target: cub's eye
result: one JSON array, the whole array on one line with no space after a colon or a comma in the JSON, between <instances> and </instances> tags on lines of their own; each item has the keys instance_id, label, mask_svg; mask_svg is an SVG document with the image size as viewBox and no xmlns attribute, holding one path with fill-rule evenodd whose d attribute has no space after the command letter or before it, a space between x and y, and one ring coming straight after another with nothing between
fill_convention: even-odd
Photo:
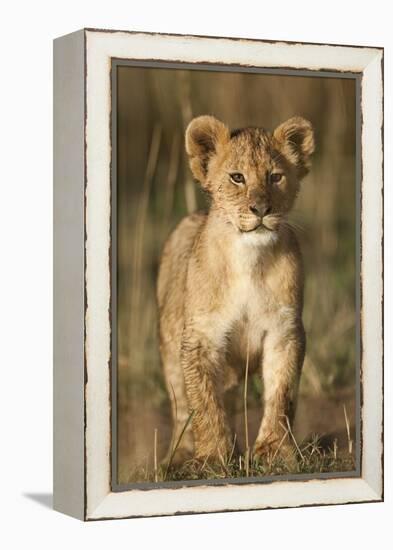
<instances>
[{"instance_id":1,"label":"cub's eye","mask_svg":"<svg viewBox=\"0 0 393 550\"><path fill-rule=\"evenodd\" d=\"M271 183L276 183L280 182L282 178L282 174L280 173L273 173L271 174L270 175L270 179Z\"/></svg>"},{"instance_id":2,"label":"cub's eye","mask_svg":"<svg viewBox=\"0 0 393 550\"><path fill-rule=\"evenodd\" d=\"M245 179L243 175L243 174L236 172L234 173L229 174L232 182L237 185L240 185L245 183Z\"/></svg>"}]
</instances>

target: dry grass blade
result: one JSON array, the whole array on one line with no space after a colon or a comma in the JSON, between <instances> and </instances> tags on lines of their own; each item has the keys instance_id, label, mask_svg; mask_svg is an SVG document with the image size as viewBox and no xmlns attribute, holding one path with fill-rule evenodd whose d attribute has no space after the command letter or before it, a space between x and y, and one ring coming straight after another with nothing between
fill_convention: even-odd
<instances>
[{"instance_id":1,"label":"dry grass blade","mask_svg":"<svg viewBox=\"0 0 393 550\"><path fill-rule=\"evenodd\" d=\"M304 461L304 456L301 451L299 446L293 434L288 417L285 414L285 418L288 432L290 435L299 454L302 460ZM285 428L282 424L281 421L280 423L284 430L285 430Z\"/></svg>"},{"instance_id":2,"label":"dry grass blade","mask_svg":"<svg viewBox=\"0 0 393 550\"><path fill-rule=\"evenodd\" d=\"M345 421L347 434L348 444L348 450L349 454L352 454L353 444L350 433L350 427L347 413L345 403L343 406Z\"/></svg>"},{"instance_id":3,"label":"dry grass blade","mask_svg":"<svg viewBox=\"0 0 393 550\"><path fill-rule=\"evenodd\" d=\"M158 480L158 468L157 451L157 447L158 431L156 427L154 430L154 479L157 484Z\"/></svg>"},{"instance_id":4,"label":"dry grass blade","mask_svg":"<svg viewBox=\"0 0 393 550\"><path fill-rule=\"evenodd\" d=\"M247 396L248 390L248 384L249 362L249 333L248 331L247 340L247 345L246 366L245 371L244 392L243 396L244 416L245 442L245 458L244 456L246 471L246 477L250 476L249 475L249 453L250 455L249 446L248 418Z\"/></svg>"},{"instance_id":5,"label":"dry grass blade","mask_svg":"<svg viewBox=\"0 0 393 550\"><path fill-rule=\"evenodd\" d=\"M170 386L173 397L174 411L174 426L178 426L178 411L176 395L172 384L170 382ZM174 446L174 438L175 432L173 429L171 444L170 449L171 447L171 454L172 454Z\"/></svg>"},{"instance_id":6,"label":"dry grass blade","mask_svg":"<svg viewBox=\"0 0 393 550\"><path fill-rule=\"evenodd\" d=\"M200 469L200 472L203 472L207 464L210 457L210 454L208 454L205 459Z\"/></svg>"},{"instance_id":7,"label":"dry grass blade","mask_svg":"<svg viewBox=\"0 0 393 550\"><path fill-rule=\"evenodd\" d=\"M225 461L223 455L222 457L222 453L219 452L219 457L221 465L222 471L224 472L224 476L226 477L230 477L230 472Z\"/></svg>"},{"instance_id":8,"label":"dry grass blade","mask_svg":"<svg viewBox=\"0 0 393 550\"><path fill-rule=\"evenodd\" d=\"M288 435L288 430L286 430L284 434L284 435L280 441L280 442L271 459L272 464L273 463L275 459L278 454L280 449Z\"/></svg>"},{"instance_id":9,"label":"dry grass blade","mask_svg":"<svg viewBox=\"0 0 393 550\"><path fill-rule=\"evenodd\" d=\"M193 111L191 99L191 86L189 73L184 72L178 72L179 84L179 98L184 130L193 117ZM197 208L197 203L194 183L190 177L186 177L184 189L187 212L190 213L194 212Z\"/></svg>"},{"instance_id":10,"label":"dry grass blade","mask_svg":"<svg viewBox=\"0 0 393 550\"><path fill-rule=\"evenodd\" d=\"M233 443L230 454L228 458L228 463L229 465L232 459L236 443L237 437L236 433L235 432L234 437Z\"/></svg>"},{"instance_id":11,"label":"dry grass blade","mask_svg":"<svg viewBox=\"0 0 393 550\"><path fill-rule=\"evenodd\" d=\"M192 410L186 421L175 445L171 453L171 455L166 468L164 476L164 482L166 478L172 464L173 458L179 445L182 438L187 428L191 421L194 414L194 410Z\"/></svg>"},{"instance_id":12,"label":"dry grass blade","mask_svg":"<svg viewBox=\"0 0 393 550\"><path fill-rule=\"evenodd\" d=\"M156 125L153 132L150 147L144 180L138 207L134 235L133 260L132 264L131 317L129 326L130 334L130 341L135 343L134 349L144 349L143 341L140 346L140 321L141 303L144 286L143 275L143 258L145 242L145 232L149 200L152 183L157 166L162 134L162 130L160 125Z\"/></svg>"},{"instance_id":13,"label":"dry grass blade","mask_svg":"<svg viewBox=\"0 0 393 550\"><path fill-rule=\"evenodd\" d=\"M178 413L177 414L178 409L177 404L177 400L175 392L172 384L170 382L170 386L173 396L173 400L175 412L175 421L177 421L177 417Z\"/></svg>"},{"instance_id":14,"label":"dry grass blade","mask_svg":"<svg viewBox=\"0 0 393 550\"><path fill-rule=\"evenodd\" d=\"M170 222L172 213L174 196L175 186L178 175L181 155L180 145L181 141L179 133L176 133L173 138L170 154L166 186L165 186L164 209L163 220L165 229L166 231Z\"/></svg>"}]
</instances>

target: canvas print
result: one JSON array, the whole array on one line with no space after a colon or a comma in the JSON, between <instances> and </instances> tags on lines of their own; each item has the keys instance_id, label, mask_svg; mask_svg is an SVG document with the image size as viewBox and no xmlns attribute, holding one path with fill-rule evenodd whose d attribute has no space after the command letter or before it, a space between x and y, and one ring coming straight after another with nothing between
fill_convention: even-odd
<instances>
[{"instance_id":1,"label":"canvas print","mask_svg":"<svg viewBox=\"0 0 393 550\"><path fill-rule=\"evenodd\" d=\"M359 461L359 296L358 119L356 79L339 75L280 74L220 67L140 65L126 62L116 67L112 118L116 123L112 144L114 223L113 278L117 285L112 307L114 340L112 404L115 424L112 448L115 483L119 489L136 484L263 481L282 476L336 476L357 472Z\"/></svg>"}]
</instances>

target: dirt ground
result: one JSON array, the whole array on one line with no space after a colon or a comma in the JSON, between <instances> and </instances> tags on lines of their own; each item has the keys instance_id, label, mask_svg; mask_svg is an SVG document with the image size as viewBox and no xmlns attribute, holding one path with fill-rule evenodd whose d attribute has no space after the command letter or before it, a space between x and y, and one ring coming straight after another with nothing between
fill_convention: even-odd
<instances>
[{"instance_id":1,"label":"dirt ground","mask_svg":"<svg viewBox=\"0 0 393 550\"><path fill-rule=\"evenodd\" d=\"M171 432L171 421L169 408L154 409L146 406L146 402L139 403L135 400L128 403L120 402L119 414L121 418L118 435L118 461L119 483L126 483L131 470L138 466L147 467L153 467L154 430L157 429L158 440L157 445L159 461L164 456L170 444ZM346 452L348 448L348 439L344 411L344 404L346 409L350 428L350 437L354 442L355 436L355 403L354 392L342 392L334 397L299 395L298 405L294 428L294 435L299 444L309 439L316 434L320 437L320 445L325 448L332 448L334 440L337 439L338 451ZM261 416L261 410L255 406L248 409L248 421L250 441L254 441L257 433ZM242 412L237 412L230 417L240 448L244 448L244 417Z\"/></svg>"}]
</instances>

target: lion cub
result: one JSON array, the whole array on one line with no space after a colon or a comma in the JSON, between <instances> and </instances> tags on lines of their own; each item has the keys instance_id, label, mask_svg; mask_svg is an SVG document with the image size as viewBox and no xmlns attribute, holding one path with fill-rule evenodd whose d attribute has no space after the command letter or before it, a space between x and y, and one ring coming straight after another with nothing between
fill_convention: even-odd
<instances>
[{"instance_id":1,"label":"lion cub","mask_svg":"<svg viewBox=\"0 0 393 550\"><path fill-rule=\"evenodd\" d=\"M225 460L230 455L233 442L224 405L224 393L241 381L249 357L249 372L259 371L263 379L263 416L253 450L254 456L277 451L284 456L292 455L290 437L284 438L287 419L293 423L299 382L305 351L305 336L302 320L303 294L303 272L301 255L296 238L286 220L299 190L299 182L308 170L314 147L313 129L310 123L302 118L294 117L283 123L271 134L260 128L246 128L230 132L224 124L212 116L201 116L191 121L186 131L185 142L193 174L212 199L208 214L196 213L184 218L168 239L163 251L158 280L158 296L160 327L160 349L168 391L171 399L174 424L173 442L177 441L192 411L192 420L180 440L174 460L181 461L194 455L198 459Z\"/></svg>"}]
</instances>

